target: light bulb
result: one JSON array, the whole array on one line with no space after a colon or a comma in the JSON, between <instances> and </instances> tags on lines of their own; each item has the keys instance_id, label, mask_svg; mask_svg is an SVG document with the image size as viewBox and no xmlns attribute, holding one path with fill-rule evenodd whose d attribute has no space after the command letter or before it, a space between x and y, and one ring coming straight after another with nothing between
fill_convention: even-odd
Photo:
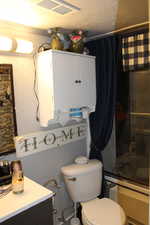
<instances>
[{"instance_id":1,"label":"light bulb","mask_svg":"<svg viewBox=\"0 0 150 225\"><path fill-rule=\"evenodd\" d=\"M26 53L28 54L32 53L33 49L33 43L30 41L18 39L16 39L17 45L16 52L19 53Z\"/></svg>"},{"instance_id":2,"label":"light bulb","mask_svg":"<svg viewBox=\"0 0 150 225\"><path fill-rule=\"evenodd\" d=\"M0 51L11 51L12 49L12 39L4 36L0 36Z\"/></svg>"}]
</instances>

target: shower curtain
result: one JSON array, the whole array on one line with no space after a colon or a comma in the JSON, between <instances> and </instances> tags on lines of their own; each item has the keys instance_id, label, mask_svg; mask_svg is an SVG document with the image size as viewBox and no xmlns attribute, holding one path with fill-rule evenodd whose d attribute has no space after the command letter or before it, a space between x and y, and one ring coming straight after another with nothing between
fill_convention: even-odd
<instances>
[{"instance_id":1,"label":"shower curtain","mask_svg":"<svg viewBox=\"0 0 150 225\"><path fill-rule=\"evenodd\" d=\"M103 162L102 155L101 153L105 148L111 136L112 131L113 127L113 122L115 109L116 93L116 86L117 74L120 69L119 63L121 54L120 53L120 38L117 36L109 36L109 37L98 40L88 42L86 45L90 52L90 54L96 56L96 78L97 96L96 111L90 115L91 142L91 146L90 157L92 159L97 159ZM102 186L102 192L104 191L104 183ZM102 193L101 198L104 194Z\"/></svg>"}]
</instances>

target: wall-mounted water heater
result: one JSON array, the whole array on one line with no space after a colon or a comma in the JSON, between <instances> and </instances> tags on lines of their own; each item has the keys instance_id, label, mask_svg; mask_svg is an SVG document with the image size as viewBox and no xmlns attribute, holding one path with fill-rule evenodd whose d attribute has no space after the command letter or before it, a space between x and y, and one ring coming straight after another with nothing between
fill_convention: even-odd
<instances>
[{"instance_id":1,"label":"wall-mounted water heater","mask_svg":"<svg viewBox=\"0 0 150 225\"><path fill-rule=\"evenodd\" d=\"M37 58L36 66L37 74L37 84L39 103L39 117L41 126L48 126L49 120L55 120L59 112L60 113L69 113L70 109L77 108L88 107L91 111L95 111L96 99L96 89L95 66L95 57L87 55L73 53L69 52L54 50L49 50L38 53Z\"/></svg>"}]
</instances>

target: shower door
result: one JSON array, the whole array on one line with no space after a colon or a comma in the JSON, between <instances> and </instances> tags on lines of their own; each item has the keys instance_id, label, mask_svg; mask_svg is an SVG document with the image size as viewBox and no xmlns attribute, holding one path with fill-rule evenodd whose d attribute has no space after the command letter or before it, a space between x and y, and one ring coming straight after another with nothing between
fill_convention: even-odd
<instances>
[{"instance_id":1,"label":"shower door","mask_svg":"<svg viewBox=\"0 0 150 225\"><path fill-rule=\"evenodd\" d=\"M149 163L150 141L150 70L143 71L133 72L122 74L122 77L119 78L117 96L116 119L116 164L113 172L123 177L144 185L148 186L149 180Z\"/></svg>"}]
</instances>

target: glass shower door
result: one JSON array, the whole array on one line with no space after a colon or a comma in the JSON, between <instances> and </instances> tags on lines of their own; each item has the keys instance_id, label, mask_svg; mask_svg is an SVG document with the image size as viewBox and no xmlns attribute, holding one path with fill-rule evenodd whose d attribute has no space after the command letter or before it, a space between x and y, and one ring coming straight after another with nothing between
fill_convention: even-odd
<instances>
[{"instance_id":1,"label":"glass shower door","mask_svg":"<svg viewBox=\"0 0 150 225\"><path fill-rule=\"evenodd\" d=\"M150 141L150 71L146 70L148 71L142 71L134 72L130 73L130 126L131 138L129 150L133 154L134 158L135 158L133 162L135 166L135 179L140 182L144 184L148 184L148 178L149 174L148 173L149 163Z\"/></svg>"},{"instance_id":2,"label":"glass shower door","mask_svg":"<svg viewBox=\"0 0 150 225\"><path fill-rule=\"evenodd\" d=\"M118 79L117 99L116 116L116 162L112 172L117 175L135 182L141 184L148 186L149 184L149 172L150 132L150 70L139 71L121 74Z\"/></svg>"}]
</instances>

